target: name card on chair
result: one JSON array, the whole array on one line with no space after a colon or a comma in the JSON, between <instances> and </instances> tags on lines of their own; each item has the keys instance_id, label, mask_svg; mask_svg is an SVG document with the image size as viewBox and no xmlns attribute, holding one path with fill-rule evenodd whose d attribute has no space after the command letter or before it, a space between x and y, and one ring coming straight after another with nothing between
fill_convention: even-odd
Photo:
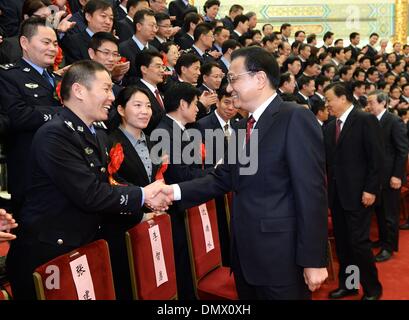
<instances>
[{"instance_id":1,"label":"name card on chair","mask_svg":"<svg viewBox=\"0 0 409 320\"><path fill-rule=\"evenodd\" d=\"M202 224L203 230L206 246L206 253L214 249L214 243L213 238L211 225L207 209L206 204L203 204L198 207L199 208Z\"/></svg>"},{"instance_id":2,"label":"name card on chair","mask_svg":"<svg viewBox=\"0 0 409 320\"><path fill-rule=\"evenodd\" d=\"M96 300L94 288L90 270L87 259L86 255L83 255L78 258L70 262L70 266L77 293L79 300Z\"/></svg>"},{"instance_id":3,"label":"name card on chair","mask_svg":"<svg viewBox=\"0 0 409 320\"><path fill-rule=\"evenodd\" d=\"M156 278L157 287L164 283L168 281L168 278L166 268L161 239L159 227L158 225L155 225L151 227L150 226L149 231L150 239L152 251L152 255L153 259Z\"/></svg>"}]
</instances>

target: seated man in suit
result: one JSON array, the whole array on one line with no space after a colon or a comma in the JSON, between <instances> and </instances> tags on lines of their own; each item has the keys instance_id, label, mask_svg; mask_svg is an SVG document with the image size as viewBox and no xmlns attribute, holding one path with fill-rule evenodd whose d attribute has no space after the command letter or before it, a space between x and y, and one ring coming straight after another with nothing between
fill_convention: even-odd
<instances>
[{"instance_id":1,"label":"seated man in suit","mask_svg":"<svg viewBox=\"0 0 409 320\"><path fill-rule=\"evenodd\" d=\"M78 0L79 7L77 11L76 12L72 11L72 16L70 19L71 22L75 22L75 26L67 32L70 34L79 33L83 31L87 28L87 24L84 17L84 8L86 4L89 0Z\"/></svg>"},{"instance_id":2,"label":"seated man in suit","mask_svg":"<svg viewBox=\"0 0 409 320\"><path fill-rule=\"evenodd\" d=\"M221 83L225 76L220 67L216 62L210 62L202 65L200 71L201 73L199 82L202 84L198 88L202 93L206 92L208 98L206 101L207 105L204 105L202 101L200 106L198 104L199 110L197 119L199 120L210 113L216 109L217 95L217 91L220 87Z\"/></svg>"},{"instance_id":3,"label":"seated man in suit","mask_svg":"<svg viewBox=\"0 0 409 320\"><path fill-rule=\"evenodd\" d=\"M150 134L157 126L165 115L165 109L163 97L158 87L164 80L164 66L161 54L157 52L149 51L144 51L136 54L136 75L138 78L133 80L132 84L145 90L148 94L152 112L148 126L144 130L145 134Z\"/></svg>"},{"instance_id":4,"label":"seated man in suit","mask_svg":"<svg viewBox=\"0 0 409 320\"><path fill-rule=\"evenodd\" d=\"M61 45L65 54L66 64L70 64L80 60L89 59L88 50L89 43L93 35L98 32L111 32L112 30L114 18L112 5L105 0L91 0L85 5L84 10L85 17L87 24L87 28L81 32L74 34L65 36L62 41Z\"/></svg>"},{"instance_id":5,"label":"seated man in suit","mask_svg":"<svg viewBox=\"0 0 409 320\"><path fill-rule=\"evenodd\" d=\"M130 65L129 61L124 63L127 67L123 73L115 76L113 73L113 71L116 65L119 63L120 57L118 49L118 41L111 33L105 32L98 32L93 35L89 44L88 53L91 59L100 63L104 65L107 70L111 73L112 80L119 83L123 78L126 72ZM113 91L116 98L119 92L123 87L113 82Z\"/></svg>"},{"instance_id":6,"label":"seated man in suit","mask_svg":"<svg viewBox=\"0 0 409 320\"><path fill-rule=\"evenodd\" d=\"M157 13L156 12L155 17L158 27L155 37L150 43L150 45L154 46L159 52L161 49L161 45L169 40L172 36L172 26L170 18L168 14L162 13Z\"/></svg>"},{"instance_id":7,"label":"seated man in suit","mask_svg":"<svg viewBox=\"0 0 409 320\"><path fill-rule=\"evenodd\" d=\"M238 118L236 117L237 111L233 104L233 99L230 92L227 92L227 86L223 86L218 92L218 100L216 104L217 108L216 110L198 121L198 125L202 133L202 138L206 147L206 158L205 167L213 167L221 161L227 153L228 143L233 131L237 125ZM224 199L224 195L216 198L217 218L223 266L230 266L230 237L228 227ZM216 135L211 144L206 137L206 133L208 134ZM212 159L207 155L213 155ZM209 149L211 145L213 149ZM217 139L221 137L224 139ZM225 159L226 163L229 161Z\"/></svg>"},{"instance_id":8,"label":"seated man in suit","mask_svg":"<svg viewBox=\"0 0 409 320\"><path fill-rule=\"evenodd\" d=\"M191 12L187 14L186 15L183 21L183 27L181 31L178 35L175 36L175 40L176 44L178 44L181 50L186 50L191 48L194 43L194 31L197 25L203 21L202 17L196 12Z\"/></svg>"},{"instance_id":9,"label":"seated man in suit","mask_svg":"<svg viewBox=\"0 0 409 320\"><path fill-rule=\"evenodd\" d=\"M144 50L159 51L148 43L153 40L156 34L158 28L154 14L151 10L144 9L136 12L134 17L135 33L131 38L121 43L119 47L120 52L121 56L126 57L131 64L127 77L134 77L137 72L136 67L136 61L135 61L137 53L138 53Z\"/></svg>"},{"instance_id":10,"label":"seated man in suit","mask_svg":"<svg viewBox=\"0 0 409 320\"><path fill-rule=\"evenodd\" d=\"M148 0L128 0L127 5L127 14L124 19L120 20L117 27L117 35L119 38L119 42L123 42L131 38L135 33L136 29L135 31L134 17L137 11L145 9L149 9L149 4Z\"/></svg>"},{"instance_id":11,"label":"seated man in suit","mask_svg":"<svg viewBox=\"0 0 409 320\"><path fill-rule=\"evenodd\" d=\"M165 106L167 113L153 132L151 136L152 140L155 138L162 137L160 143L164 143L165 147L164 151L169 157L169 164L164 176L166 183L177 183L183 181L188 181L206 174L202 169L202 159L200 154L194 163L185 150L195 143L196 151L200 149L201 140L200 133L197 129L197 135L192 135L186 128L187 124L195 122L198 111L197 103L200 91L189 83L177 83L173 85L172 89L165 92ZM177 205L170 207L169 212L171 216L172 226L172 234L174 243L176 275L178 292L178 298L184 300L190 300L195 299L193 288L185 224L185 215L184 210ZM169 139L169 141L164 141L164 139ZM160 134L164 134L163 138Z\"/></svg>"},{"instance_id":12,"label":"seated man in suit","mask_svg":"<svg viewBox=\"0 0 409 320\"><path fill-rule=\"evenodd\" d=\"M223 54L218 61L218 62L221 67L224 74L226 75L228 71L231 61L231 56L232 52L242 47L240 43L237 41L233 39L228 39L223 43L222 48L222 54Z\"/></svg>"},{"instance_id":13,"label":"seated man in suit","mask_svg":"<svg viewBox=\"0 0 409 320\"><path fill-rule=\"evenodd\" d=\"M101 64L94 61L87 60L73 64L67 71L62 81L61 96L65 107L54 119L37 131L33 141L30 156L31 168L26 200L21 212L19 231L7 258L7 268L14 296L18 299L35 299L35 294L32 273L36 267L60 255L75 249L99 238L101 215L124 215L135 216L136 221L141 221L145 216L141 209L145 203L154 209L166 209L169 202L164 198L152 198L163 184L160 180L146 187L111 185L108 179L108 160L107 139L104 131L93 125L96 121L107 121L110 106L113 102L112 83L109 73Z\"/></svg>"},{"instance_id":14,"label":"seated man in suit","mask_svg":"<svg viewBox=\"0 0 409 320\"><path fill-rule=\"evenodd\" d=\"M194 33L194 43L190 51L192 53L199 57L201 64L215 61L215 59L212 55L214 54L217 59L221 54L216 52L212 53L210 51L212 47L214 38L212 28L209 23L201 23L196 26Z\"/></svg>"}]
</instances>

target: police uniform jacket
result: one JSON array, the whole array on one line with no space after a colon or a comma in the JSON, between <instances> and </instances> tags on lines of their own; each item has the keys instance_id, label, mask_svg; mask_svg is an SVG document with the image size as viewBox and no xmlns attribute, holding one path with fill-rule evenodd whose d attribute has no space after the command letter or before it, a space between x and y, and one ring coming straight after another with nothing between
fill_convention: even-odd
<instances>
[{"instance_id":1,"label":"police uniform jacket","mask_svg":"<svg viewBox=\"0 0 409 320\"><path fill-rule=\"evenodd\" d=\"M23 196L26 183L26 176L28 172L28 159L27 155L29 151L33 136L38 128L51 119L54 114L60 110L60 103L55 92L55 88L32 67L25 60L21 59L15 64L9 64L0 66L0 99L3 110L10 120L10 131L7 148L7 160L9 183L8 188L13 197L17 199ZM59 76L49 73L56 83L60 80Z\"/></svg>"}]
</instances>

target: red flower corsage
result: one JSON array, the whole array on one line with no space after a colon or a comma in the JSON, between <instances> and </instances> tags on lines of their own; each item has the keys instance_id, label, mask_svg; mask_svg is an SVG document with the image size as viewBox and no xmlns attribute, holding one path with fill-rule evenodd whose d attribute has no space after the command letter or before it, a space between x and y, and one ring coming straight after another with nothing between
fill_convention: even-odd
<instances>
[{"instance_id":1,"label":"red flower corsage","mask_svg":"<svg viewBox=\"0 0 409 320\"><path fill-rule=\"evenodd\" d=\"M112 147L109 153L110 161L108 165L109 181L111 185L115 185L126 186L123 184L121 184L116 181L113 177L113 176L119 169L124 159L124 155L122 145L118 142L116 145Z\"/></svg>"}]
</instances>

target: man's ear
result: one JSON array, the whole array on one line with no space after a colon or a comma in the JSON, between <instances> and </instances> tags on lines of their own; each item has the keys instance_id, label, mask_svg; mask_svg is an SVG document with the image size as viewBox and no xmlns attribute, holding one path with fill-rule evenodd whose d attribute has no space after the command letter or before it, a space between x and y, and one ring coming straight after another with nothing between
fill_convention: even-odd
<instances>
[{"instance_id":1,"label":"man's ear","mask_svg":"<svg viewBox=\"0 0 409 320\"><path fill-rule=\"evenodd\" d=\"M90 60L94 60L96 55L95 51L91 48L89 48L88 51L89 57L92 59Z\"/></svg>"},{"instance_id":2,"label":"man's ear","mask_svg":"<svg viewBox=\"0 0 409 320\"><path fill-rule=\"evenodd\" d=\"M85 92L85 87L78 83L74 83L71 88L71 95L73 95L79 100L83 101Z\"/></svg>"},{"instance_id":3,"label":"man's ear","mask_svg":"<svg viewBox=\"0 0 409 320\"><path fill-rule=\"evenodd\" d=\"M27 51L27 48L29 43L29 39L27 37L23 36L21 36L19 42L20 40L20 44L22 48L22 49Z\"/></svg>"}]
</instances>

